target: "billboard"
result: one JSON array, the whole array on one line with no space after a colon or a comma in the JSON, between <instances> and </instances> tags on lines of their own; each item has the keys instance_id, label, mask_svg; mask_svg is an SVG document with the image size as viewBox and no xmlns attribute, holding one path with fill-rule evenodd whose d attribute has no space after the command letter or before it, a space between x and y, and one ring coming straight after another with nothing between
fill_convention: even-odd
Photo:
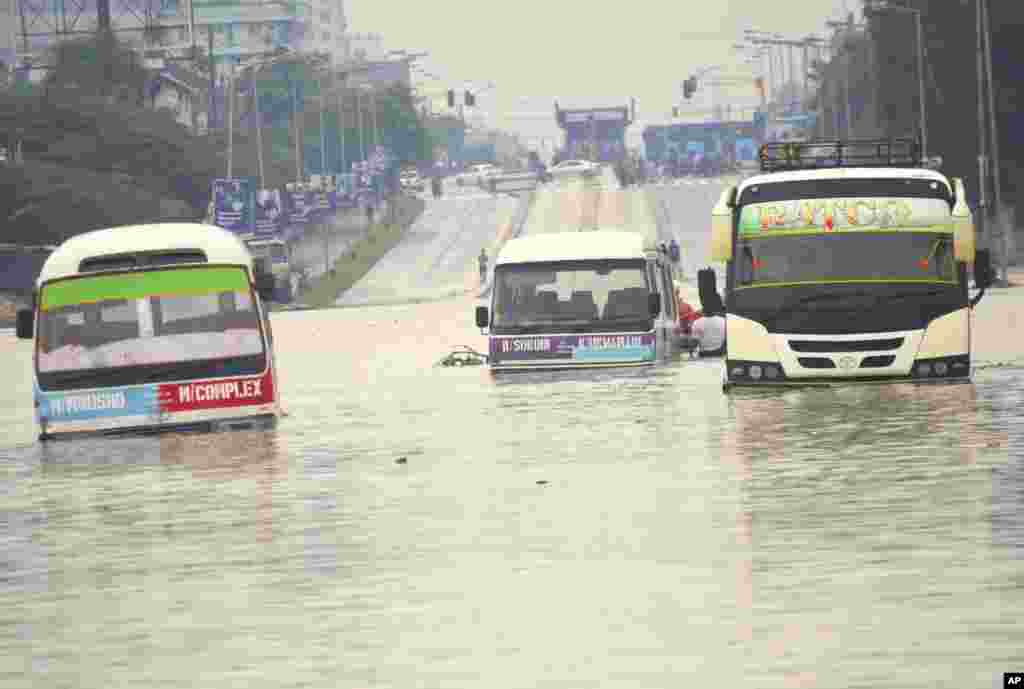
<instances>
[{"instance_id":1,"label":"billboard","mask_svg":"<svg viewBox=\"0 0 1024 689\"><path fill-rule=\"evenodd\" d=\"M729 157L734 157L738 160L753 161L756 157L757 142L753 122L711 122L707 123L687 123L646 127L643 133L646 159L662 163L675 155L682 155L693 153Z\"/></svg>"},{"instance_id":2,"label":"billboard","mask_svg":"<svg viewBox=\"0 0 1024 689\"><path fill-rule=\"evenodd\" d=\"M214 224L220 227L239 234L250 234L254 232L255 210L255 196L252 181L246 178L238 178L230 179L220 178L213 181L214 211Z\"/></svg>"},{"instance_id":3,"label":"billboard","mask_svg":"<svg viewBox=\"0 0 1024 689\"><path fill-rule=\"evenodd\" d=\"M349 79L349 84L354 86L369 85L387 87L395 83L399 83L407 85L411 83L410 61L406 60L395 60L393 61L371 61L353 67Z\"/></svg>"},{"instance_id":4,"label":"billboard","mask_svg":"<svg viewBox=\"0 0 1024 689\"><path fill-rule=\"evenodd\" d=\"M271 236L280 233L285 217L280 190L261 189L257 194L255 205L255 234L261 236Z\"/></svg>"}]
</instances>

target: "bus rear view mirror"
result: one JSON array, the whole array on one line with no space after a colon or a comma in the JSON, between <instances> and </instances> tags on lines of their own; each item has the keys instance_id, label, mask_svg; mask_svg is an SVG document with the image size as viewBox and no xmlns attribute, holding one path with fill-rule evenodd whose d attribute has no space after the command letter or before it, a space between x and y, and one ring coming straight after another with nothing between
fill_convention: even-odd
<instances>
[{"instance_id":1,"label":"bus rear view mirror","mask_svg":"<svg viewBox=\"0 0 1024 689\"><path fill-rule=\"evenodd\" d=\"M733 212L737 187L730 187L723 191L717 203L712 211L711 224L711 257L713 261L723 263L731 260L733 251L732 239Z\"/></svg>"},{"instance_id":2,"label":"bus rear view mirror","mask_svg":"<svg viewBox=\"0 0 1024 689\"><path fill-rule=\"evenodd\" d=\"M698 271L698 293L702 308L704 314L709 315L724 313L724 307L720 296L717 291L717 277L714 269L707 268Z\"/></svg>"},{"instance_id":3,"label":"bus rear view mirror","mask_svg":"<svg viewBox=\"0 0 1024 689\"><path fill-rule=\"evenodd\" d=\"M653 292L648 295L648 303L649 313L652 317L656 317L660 313L662 308L661 296L658 292Z\"/></svg>"},{"instance_id":4,"label":"bus rear view mirror","mask_svg":"<svg viewBox=\"0 0 1024 689\"><path fill-rule=\"evenodd\" d=\"M975 253L973 269L976 289L985 289L991 286L994 280L994 272L991 263L991 254L989 249L979 250Z\"/></svg>"},{"instance_id":5,"label":"bus rear view mirror","mask_svg":"<svg viewBox=\"0 0 1024 689\"><path fill-rule=\"evenodd\" d=\"M967 203L964 183L960 178L954 178L955 201L952 211L952 218L954 237L954 255L957 261L969 263L975 260L975 229L972 213Z\"/></svg>"},{"instance_id":6,"label":"bus rear view mirror","mask_svg":"<svg viewBox=\"0 0 1024 689\"><path fill-rule=\"evenodd\" d=\"M273 300L275 288L275 278L271 273L261 270L257 270L254 276L255 288L261 299L268 302Z\"/></svg>"},{"instance_id":7,"label":"bus rear view mirror","mask_svg":"<svg viewBox=\"0 0 1024 689\"><path fill-rule=\"evenodd\" d=\"M486 328L489 324L489 312L487 307L483 306L477 306L475 313L475 321L478 328Z\"/></svg>"},{"instance_id":8,"label":"bus rear view mirror","mask_svg":"<svg viewBox=\"0 0 1024 689\"><path fill-rule=\"evenodd\" d=\"M30 309L21 309L16 311L16 337L20 339L32 339L33 335L34 317L34 312Z\"/></svg>"}]
</instances>

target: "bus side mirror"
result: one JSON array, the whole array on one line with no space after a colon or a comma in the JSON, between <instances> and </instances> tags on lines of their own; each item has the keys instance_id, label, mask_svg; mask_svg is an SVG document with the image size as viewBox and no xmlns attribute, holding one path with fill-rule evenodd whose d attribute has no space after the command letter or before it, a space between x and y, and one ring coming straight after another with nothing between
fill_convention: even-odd
<instances>
[{"instance_id":1,"label":"bus side mirror","mask_svg":"<svg viewBox=\"0 0 1024 689\"><path fill-rule=\"evenodd\" d=\"M255 288L262 301L268 302L273 300L275 288L275 279L272 274L261 270L257 270L254 276Z\"/></svg>"},{"instance_id":2,"label":"bus side mirror","mask_svg":"<svg viewBox=\"0 0 1024 689\"><path fill-rule=\"evenodd\" d=\"M487 307L483 306L477 306L475 313L475 319L477 327L482 328L487 328L489 324L489 312Z\"/></svg>"},{"instance_id":3,"label":"bus side mirror","mask_svg":"<svg viewBox=\"0 0 1024 689\"><path fill-rule=\"evenodd\" d=\"M990 250L986 249L975 252L974 265L973 271L976 289L985 289L989 287L993 284L995 275L991 263L991 255Z\"/></svg>"},{"instance_id":4,"label":"bus side mirror","mask_svg":"<svg viewBox=\"0 0 1024 689\"><path fill-rule=\"evenodd\" d=\"M733 213L736 193L736 187L730 187L723 191L717 203L712 211L711 226L711 255L712 261L724 263L731 260L733 251L732 238Z\"/></svg>"},{"instance_id":5,"label":"bus side mirror","mask_svg":"<svg viewBox=\"0 0 1024 689\"><path fill-rule=\"evenodd\" d=\"M30 309L21 309L16 311L16 337L19 339L32 339L33 335L34 317L34 312Z\"/></svg>"},{"instance_id":6,"label":"bus side mirror","mask_svg":"<svg viewBox=\"0 0 1024 689\"><path fill-rule=\"evenodd\" d=\"M702 310L705 315L711 315L724 314L724 306L720 297L717 291L717 277L714 269L707 268L698 271L698 292Z\"/></svg>"},{"instance_id":7,"label":"bus side mirror","mask_svg":"<svg viewBox=\"0 0 1024 689\"><path fill-rule=\"evenodd\" d=\"M656 317L661 311L662 307L661 298L661 294L657 292L653 292L648 295L648 304L649 312L652 317Z\"/></svg>"},{"instance_id":8,"label":"bus side mirror","mask_svg":"<svg viewBox=\"0 0 1024 689\"><path fill-rule=\"evenodd\" d=\"M975 228L971 211L967 203L965 189L962 179L954 178L955 202L952 211L952 218L954 237L954 255L957 261L969 263L975 260L975 250L976 246L975 233Z\"/></svg>"}]
</instances>

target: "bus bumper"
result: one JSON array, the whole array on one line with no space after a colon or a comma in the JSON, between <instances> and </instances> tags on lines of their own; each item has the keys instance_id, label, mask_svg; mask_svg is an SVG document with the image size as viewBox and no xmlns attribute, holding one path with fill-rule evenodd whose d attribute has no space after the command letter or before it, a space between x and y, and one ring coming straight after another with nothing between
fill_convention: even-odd
<instances>
[{"instance_id":1,"label":"bus bumper","mask_svg":"<svg viewBox=\"0 0 1024 689\"><path fill-rule=\"evenodd\" d=\"M213 419L178 423L143 425L84 430L59 431L45 430L38 435L41 442L103 437L134 437L158 435L173 433L209 433L240 430L267 430L275 427L278 418L278 414L270 413L220 419Z\"/></svg>"}]
</instances>

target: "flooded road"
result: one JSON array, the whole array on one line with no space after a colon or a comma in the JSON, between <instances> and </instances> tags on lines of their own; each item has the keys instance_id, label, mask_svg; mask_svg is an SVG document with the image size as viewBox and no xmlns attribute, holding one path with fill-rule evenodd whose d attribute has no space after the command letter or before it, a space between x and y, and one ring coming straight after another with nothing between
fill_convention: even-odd
<instances>
[{"instance_id":1,"label":"flooded road","mask_svg":"<svg viewBox=\"0 0 1024 689\"><path fill-rule=\"evenodd\" d=\"M286 416L275 431L39 445L31 418L30 346L0 331L0 490L0 687L196 686L393 688L654 687L995 687L1004 671L1024 667L1024 458L1021 417L1024 369L1005 366L979 370L974 385L939 387L886 386L723 396L718 361L684 359L645 371L540 373L493 379L484 369L433 367L453 345L486 346L473 324L473 294L438 301L273 315ZM678 222L679 233L704 233L707 224Z\"/></svg>"}]
</instances>

